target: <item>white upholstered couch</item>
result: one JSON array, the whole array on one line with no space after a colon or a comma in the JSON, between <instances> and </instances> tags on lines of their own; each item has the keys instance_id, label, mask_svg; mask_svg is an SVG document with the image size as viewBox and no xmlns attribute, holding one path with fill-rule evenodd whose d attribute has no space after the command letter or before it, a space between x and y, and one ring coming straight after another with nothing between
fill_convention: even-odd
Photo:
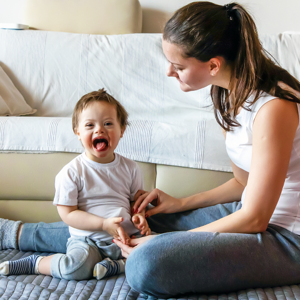
<instances>
[{"instance_id":1,"label":"white upholstered couch","mask_svg":"<svg viewBox=\"0 0 300 300\"><path fill-rule=\"evenodd\" d=\"M231 178L229 161L226 156L222 133L215 122L210 108L205 107L209 102L207 90L203 93L186 94L181 92L176 81L165 76L166 61L161 50L161 35L136 34L141 31L141 8L137 0L84 1L67 1L26 0L26 9L24 19L31 28L40 29L22 31L0 30L0 65L29 105L38 111L34 114L20 117L10 116L0 118L0 217L29 222L45 222L58 221L59 217L52 203L54 192L54 177L63 166L83 150L72 132L70 119L74 105L83 94L103 87L124 104L130 115L131 125L127 131L129 133L119 152L139 162L144 173L145 189L150 190L157 187L172 195L180 197L212 188ZM140 152L139 143L147 134L151 135L140 148L149 147ZM114 34L107 37L98 34ZM51 17L55 15L55 23Z\"/></svg>"}]
</instances>

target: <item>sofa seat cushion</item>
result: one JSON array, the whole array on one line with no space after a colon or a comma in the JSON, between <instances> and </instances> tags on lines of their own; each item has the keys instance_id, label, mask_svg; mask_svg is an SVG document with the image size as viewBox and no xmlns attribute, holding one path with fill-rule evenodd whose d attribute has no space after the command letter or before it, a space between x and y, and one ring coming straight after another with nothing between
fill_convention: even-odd
<instances>
[{"instance_id":1,"label":"sofa seat cushion","mask_svg":"<svg viewBox=\"0 0 300 300\"><path fill-rule=\"evenodd\" d=\"M53 300L60 299L76 299L80 300L95 299L118 300L139 300L143 299L156 300L156 298L140 294L130 288L123 273L119 275L99 280L94 279L82 281L71 281L54 278L50 276L38 275L18 275L4 276L0 275L0 299L49 299ZM252 289L235 292L227 294L215 295L200 295L192 294L169 298L174 300L178 299L209 300L238 300L242 299L247 300L298 300L300 297L300 285L260 289ZM33 252L24 252L9 249L0 251L0 263L7 260L16 260L33 254ZM50 253L41 253L37 252L34 254L45 255L50 255Z\"/></svg>"}]
</instances>

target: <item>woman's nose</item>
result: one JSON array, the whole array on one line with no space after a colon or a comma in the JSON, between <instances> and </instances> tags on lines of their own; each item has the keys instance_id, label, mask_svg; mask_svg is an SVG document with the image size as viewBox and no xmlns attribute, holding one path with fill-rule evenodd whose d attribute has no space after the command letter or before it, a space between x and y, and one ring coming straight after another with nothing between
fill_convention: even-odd
<instances>
[{"instance_id":1,"label":"woman's nose","mask_svg":"<svg viewBox=\"0 0 300 300\"><path fill-rule=\"evenodd\" d=\"M176 72L175 72L172 64L169 64L168 69L167 67L166 75L169 77L176 77Z\"/></svg>"}]
</instances>

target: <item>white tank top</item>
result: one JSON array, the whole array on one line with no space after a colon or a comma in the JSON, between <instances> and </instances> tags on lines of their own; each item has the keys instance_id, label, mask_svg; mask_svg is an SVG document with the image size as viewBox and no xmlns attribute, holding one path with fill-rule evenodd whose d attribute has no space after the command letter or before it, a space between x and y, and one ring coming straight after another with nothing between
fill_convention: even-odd
<instances>
[{"instance_id":1,"label":"white tank top","mask_svg":"<svg viewBox=\"0 0 300 300\"><path fill-rule=\"evenodd\" d=\"M293 147L286 177L282 192L277 205L269 223L283 227L294 233L300 234L300 125L299 123L293 143ZM252 130L255 117L260 108L266 103L276 98L278 98L265 93L251 107L251 111L244 110L243 108L236 118L241 125L240 127L235 127L232 132L227 132L226 137L226 146L228 155L234 164L245 171L249 172L251 163L252 151L252 138L253 132ZM243 192L241 202L243 203L245 197L246 187ZM298 110L298 114L300 117L300 105L297 104Z\"/></svg>"}]
</instances>

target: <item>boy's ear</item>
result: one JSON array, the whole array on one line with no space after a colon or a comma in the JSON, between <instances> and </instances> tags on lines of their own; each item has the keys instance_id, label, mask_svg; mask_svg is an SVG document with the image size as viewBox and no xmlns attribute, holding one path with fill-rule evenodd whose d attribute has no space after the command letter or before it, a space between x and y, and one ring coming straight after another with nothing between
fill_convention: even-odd
<instances>
[{"instance_id":1,"label":"boy's ear","mask_svg":"<svg viewBox=\"0 0 300 300\"><path fill-rule=\"evenodd\" d=\"M74 131L77 136L80 141L81 139L80 134L78 130L77 129L76 127L74 130Z\"/></svg>"},{"instance_id":2,"label":"boy's ear","mask_svg":"<svg viewBox=\"0 0 300 300\"><path fill-rule=\"evenodd\" d=\"M126 129L126 125L125 127L121 128L121 136L120 137L122 138Z\"/></svg>"}]
</instances>

